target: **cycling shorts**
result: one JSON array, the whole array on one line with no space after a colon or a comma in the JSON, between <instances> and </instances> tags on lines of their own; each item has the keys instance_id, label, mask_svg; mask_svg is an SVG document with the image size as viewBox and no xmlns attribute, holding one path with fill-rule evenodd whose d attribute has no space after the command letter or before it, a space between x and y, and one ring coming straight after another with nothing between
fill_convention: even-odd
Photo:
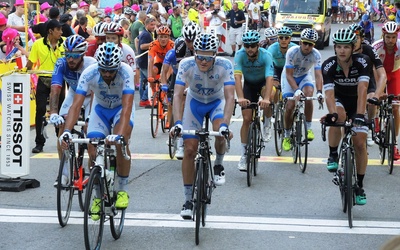
<instances>
[{"instance_id":1,"label":"cycling shorts","mask_svg":"<svg viewBox=\"0 0 400 250\"><path fill-rule=\"evenodd\" d=\"M243 88L244 98L250 101L251 102L258 102L262 92L265 87L265 83L257 85L251 84L244 82ZM252 107L248 106L246 107L242 107L242 111L244 109L249 109Z\"/></svg>"},{"instance_id":2,"label":"cycling shorts","mask_svg":"<svg viewBox=\"0 0 400 250\"><path fill-rule=\"evenodd\" d=\"M75 93L75 91L71 88L69 88L65 99L61 106L59 113L59 115L64 116L66 116L67 115L69 110L72 105L74 99ZM85 109L85 118L87 118L89 114L90 108L91 95L89 95L85 97L85 99L83 105Z\"/></svg>"},{"instance_id":3,"label":"cycling shorts","mask_svg":"<svg viewBox=\"0 0 400 250\"><path fill-rule=\"evenodd\" d=\"M312 76L309 72L305 75L300 77L295 78L297 85L300 90L304 90L302 89L307 86L312 86L310 87L314 88L314 81ZM293 97L294 95L295 90L292 89L291 86L287 80L286 75L283 75L281 79L281 83L282 91L283 95L281 96L284 98L289 97Z\"/></svg>"},{"instance_id":4,"label":"cycling shorts","mask_svg":"<svg viewBox=\"0 0 400 250\"><path fill-rule=\"evenodd\" d=\"M336 96L336 105L337 107L341 107L345 110L346 114L349 119L353 119L357 112L357 99L355 96L354 98L348 97L343 97L343 98ZM358 127L353 127L352 130L357 133L368 133L368 126L362 126Z\"/></svg>"}]
</instances>

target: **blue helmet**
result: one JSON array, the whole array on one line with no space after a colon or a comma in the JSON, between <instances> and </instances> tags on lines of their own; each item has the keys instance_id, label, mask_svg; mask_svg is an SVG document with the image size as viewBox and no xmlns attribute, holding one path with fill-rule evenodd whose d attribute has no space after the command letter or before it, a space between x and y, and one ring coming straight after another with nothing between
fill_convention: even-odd
<instances>
[{"instance_id":1,"label":"blue helmet","mask_svg":"<svg viewBox=\"0 0 400 250\"><path fill-rule=\"evenodd\" d=\"M218 49L219 45L219 41L217 37L215 35L211 34L201 33L203 34L199 34L195 39L193 45L195 50L206 51L211 51L216 52Z\"/></svg>"},{"instance_id":2,"label":"blue helmet","mask_svg":"<svg viewBox=\"0 0 400 250\"><path fill-rule=\"evenodd\" d=\"M78 35L72 35L67 38L66 39L64 42L65 51L68 52L78 52L82 53L82 54L86 52L88 47L88 44L82 36Z\"/></svg>"},{"instance_id":3,"label":"blue helmet","mask_svg":"<svg viewBox=\"0 0 400 250\"><path fill-rule=\"evenodd\" d=\"M368 14L363 14L362 18L360 19L363 21L368 21L370 18Z\"/></svg>"},{"instance_id":4,"label":"blue helmet","mask_svg":"<svg viewBox=\"0 0 400 250\"><path fill-rule=\"evenodd\" d=\"M123 53L122 52L122 48L118 45L114 43L110 42L108 42L100 45L97 50L96 54L96 58L98 62L99 67L102 68L115 69L119 68L119 67L121 63Z\"/></svg>"},{"instance_id":5,"label":"blue helmet","mask_svg":"<svg viewBox=\"0 0 400 250\"><path fill-rule=\"evenodd\" d=\"M242 35L242 39L243 43L248 44L254 43L258 43L260 40L260 36L259 32L258 32L254 30L249 30Z\"/></svg>"},{"instance_id":6,"label":"blue helmet","mask_svg":"<svg viewBox=\"0 0 400 250\"><path fill-rule=\"evenodd\" d=\"M279 35L288 36L292 36L293 32L292 29L286 26L284 26L277 31L278 37Z\"/></svg>"}]
</instances>

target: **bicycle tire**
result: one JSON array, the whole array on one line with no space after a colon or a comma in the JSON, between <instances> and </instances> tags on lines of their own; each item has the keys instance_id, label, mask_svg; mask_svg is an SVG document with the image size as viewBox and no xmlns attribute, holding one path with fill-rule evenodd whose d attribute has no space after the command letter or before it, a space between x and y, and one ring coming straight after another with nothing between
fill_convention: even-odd
<instances>
[{"instance_id":1,"label":"bicycle tire","mask_svg":"<svg viewBox=\"0 0 400 250\"><path fill-rule=\"evenodd\" d=\"M159 113L161 124L161 128L163 133L167 132L166 131L166 126L168 111L168 106L167 101L168 103L167 95L164 91L163 93L160 93L160 101L162 98L162 101L158 103L159 109Z\"/></svg>"},{"instance_id":2,"label":"bicycle tire","mask_svg":"<svg viewBox=\"0 0 400 250\"><path fill-rule=\"evenodd\" d=\"M247 160L246 158L247 172L247 183L248 187L250 187L252 183L253 171L254 167L255 149L255 137L254 129L255 123L253 122L251 122L248 133L247 143L246 150L246 154Z\"/></svg>"},{"instance_id":3,"label":"bicycle tire","mask_svg":"<svg viewBox=\"0 0 400 250\"><path fill-rule=\"evenodd\" d=\"M78 154L77 161L78 167L77 169L78 173L77 180L81 181L82 183L82 189L77 188L79 205L82 212L84 211L85 192L85 188L87 184L89 179L90 173L86 171L89 167L89 163L90 162L85 159L84 160L85 151L87 151L87 147L83 145L78 144Z\"/></svg>"},{"instance_id":4,"label":"bicycle tire","mask_svg":"<svg viewBox=\"0 0 400 250\"><path fill-rule=\"evenodd\" d=\"M352 228L353 226L353 217L352 208L354 204L353 181L353 179L354 157L351 148L347 148L346 151L345 159L346 163L344 168L345 174L346 195L347 211L349 227Z\"/></svg>"},{"instance_id":5,"label":"bicycle tire","mask_svg":"<svg viewBox=\"0 0 400 250\"><path fill-rule=\"evenodd\" d=\"M387 144L387 152L388 150L387 157L387 163L389 174L392 174L393 172L394 157L395 151L394 153L395 147L396 137L395 132L394 121L393 116L389 116L386 120L386 130L385 147Z\"/></svg>"},{"instance_id":6,"label":"bicycle tire","mask_svg":"<svg viewBox=\"0 0 400 250\"><path fill-rule=\"evenodd\" d=\"M92 214L91 209L93 205L94 198L96 198L96 192L103 194L104 192L104 181L101 176L101 169L98 165L92 168L90 176L88 185L86 188L85 202L84 221L84 237L85 245L86 249L100 249L102 241L104 227L105 217L105 202L103 198L101 199L100 206L100 212L97 214ZM93 220L91 216L99 215L99 220ZM95 190L99 188L99 192Z\"/></svg>"},{"instance_id":7,"label":"bicycle tire","mask_svg":"<svg viewBox=\"0 0 400 250\"><path fill-rule=\"evenodd\" d=\"M308 145L307 130L307 126L304 113L303 115L302 113L299 120L296 125L298 126L297 131L297 139L298 157L299 167L302 173L306 173L305 172L307 166L308 152Z\"/></svg>"},{"instance_id":8,"label":"bicycle tire","mask_svg":"<svg viewBox=\"0 0 400 250\"><path fill-rule=\"evenodd\" d=\"M208 155L206 161L206 164L204 165L203 172L203 190L202 195L203 193L202 204L202 212L201 210L202 218L202 226L205 227L206 223L207 210L207 206L211 201L211 195L212 189L211 191L212 186L211 181L212 179L211 174L212 170L211 161Z\"/></svg>"},{"instance_id":9,"label":"bicycle tire","mask_svg":"<svg viewBox=\"0 0 400 250\"><path fill-rule=\"evenodd\" d=\"M57 181L58 182L57 187L57 208L58 220L61 227L65 227L67 225L70 215L71 209L74 192L73 177L73 173L72 175L74 161L76 160L75 157L70 157L68 152L64 151L61 159L59 169ZM65 186L62 185L62 179L64 164L65 161L68 161L69 168L68 172L68 177L69 183Z\"/></svg>"},{"instance_id":10,"label":"bicycle tire","mask_svg":"<svg viewBox=\"0 0 400 250\"><path fill-rule=\"evenodd\" d=\"M257 176L258 164L258 159L261 157L262 143L261 129L259 125L256 125L255 134L255 152L256 154L254 160L253 175L256 176Z\"/></svg>"},{"instance_id":11,"label":"bicycle tire","mask_svg":"<svg viewBox=\"0 0 400 250\"><path fill-rule=\"evenodd\" d=\"M295 123L292 127L291 138L291 145L293 163L296 164L297 164L298 160L298 152L297 142L297 138L296 134L297 134L296 128L297 130Z\"/></svg>"},{"instance_id":12,"label":"bicycle tire","mask_svg":"<svg viewBox=\"0 0 400 250\"><path fill-rule=\"evenodd\" d=\"M151 114L151 120L150 118L151 126L151 133L153 138L156 138L160 121L158 104L159 106L159 100L158 95L159 97L159 91L156 91L153 95L152 101ZM156 103L156 105L153 104Z\"/></svg>"},{"instance_id":13,"label":"bicycle tire","mask_svg":"<svg viewBox=\"0 0 400 250\"><path fill-rule=\"evenodd\" d=\"M115 240L119 239L122 233L124 226L124 224L126 209L120 209L114 208L116 212L117 213L111 216L110 217L110 225L111 233L113 237ZM118 193L114 191L114 202L113 200L114 205L115 205L117 194Z\"/></svg>"},{"instance_id":14,"label":"bicycle tire","mask_svg":"<svg viewBox=\"0 0 400 250\"><path fill-rule=\"evenodd\" d=\"M383 165L385 160L386 154L386 132L386 127L384 124L384 120L383 116L380 116L379 122L381 130L379 134L379 147L380 161L381 165Z\"/></svg>"},{"instance_id":15,"label":"bicycle tire","mask_svg":"<svg viewBox=\"0 0 400 250\"><path fill-rule=\"evenodd\" d=\"M275 142L275 148L277 156L281 156L282 154L282 145L284 137L283 117L282 104L283 103L279 102L275 110L274 132Z\"/></svg>"},{"instance_id":16,"label":"bicycle tire","mask_svg":"<svg viewBox=\"0 0 400 250\"><path fill-rule=\"evenodd\" d=\"M194 201L195 207L195 217L194 215L195 223L195 242L197 246L199 243L200 227L202 206L203 204L202 199L203 195L202 193L203 189L202 184L203 186L203 171L201 170L201 166L203 166L203 159L199 158L197 162L196 170L197 168L196 182L195 203Z\"/></svg>"}]
</instances>

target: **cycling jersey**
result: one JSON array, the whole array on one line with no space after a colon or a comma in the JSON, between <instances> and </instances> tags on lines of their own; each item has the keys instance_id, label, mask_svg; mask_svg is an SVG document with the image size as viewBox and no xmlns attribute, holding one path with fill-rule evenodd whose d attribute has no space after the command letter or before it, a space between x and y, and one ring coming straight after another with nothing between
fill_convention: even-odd
<instances>
[{"instance_id":1,"label":"cycling jersey","mask_svg":"<svg viewBox=\"0 0 400 250\"><path fill-rule=\"evenodd\" d=\"M176 75L178 69L177 68L177 60L176 56L175 49L172 49L168 51L164 59L163 64L166 64L171 66L173 70L173 71Z\"/></svg>"},{"instance_id":2,"label":"cycling jersey","mask_svg":"<svg viewBox=\"0 0 400 250\"><path fill-rule=\"evenodd\" d=\"M294 69L293 76L295 78L305 76L313 66L315 70L321 69L321 54L317 49L313 48L312 52L307 55L302 54L300 46L296 45L287 50L286 57L285 67L282 75L286 76L286 72L285 68L290 68Z\"/></svg>"},{"instance_id":3,"label":"cycling jersey","mask_svg":"<svg viewBox=\"0 0 400 250\"><path fill-rule=\"evenodd\" d=\"M385 67L385 69L388 75L392 72L396 71L396 70L400 69L400 49L399 51L400 45L400 39L398 39L396 45L394 58L395 58L393 66L394 67L388 68ZM372 44L372 46L376 51L380 58L383 63L385 62L386 54L386 50L384 46L384 42L383 39L380 39Z\"/></svg>"},{"instance_id":4,"label":"cycling jersey","mask_svg":"<svg viewBox=\"0 0 400 250\"><path fill-rule=\"evenodd\" d=\"M188 49L185 42L181 40L185 39L181 37L175 40L175 45L180 45L170 50L169 50L165 56L163 63L169 65L173 68L173 72L176 74L178 69L177 65L183 58L192 56L193 52Z\"/></svg>"},{"instance_id":5,"label":"cycling jersey","mask_svg":"<svg viewBox=\"0 0 400 250\"><path fill-rule=\"evenodd\" d=\"M227 59L220 57L216 57L213 67L207 72L201 72L198 68L194 57L182 59L179 65L176 81L176 84L184 86L188 84L187 96L191 97L203 103L209 103L219 99L224 99L224 94L223 87L226 85L235 85L235 80L234 80L232 63Z\"/></svg>"},{"instance_id":6,"label":"cycling jersey","mask_svg":"<svg viewBox=\"0 0 400 250\"><path fill-rule=\"evenodd\" d=\"M383 67L383 66L382 62L379 57L379 56L376 52L371 46L366 44L362 44L362 54L363 54L369 57L369 58L377 70L378 69ZM371 93L375 92L376 88L376 83L374 75L375 74L371 74L368 89L368 93Z\"/></svg>"},{"instance_id":7,"label":"cycling jersey","mask_svg":"<svg viewBox=\"0 0 400 250\"><path fill-rule=\"evenodd\" d=\"M234 63L234 74L239 74L243 75L244 81L247 83L257 85L264 85L267 77L272 77L274 73L273 68L272 58L270 53L266 50L260 47L259 50L258 55L255 61L250 61L244 48L242 48L235 54Z\"/></svg>"},{"instance_id":8,"label":"cycling jersey","mask_svg":"<svg viewBox=\"0 0 400 250\"><path fill-rule=\"evenodd\" d=\"M268 47L268 51L271 55L273 60L273 66L276 68L283 68L285 65L286 58L286 54L282 54L281 49L280 51L280 46L279 42L275 42L277 43L274 43ZM294 46L296 46L296 44L292 42L291 41L288 45L288 48L290 48Z\"/></svg>"},{"instance_id":9,"label":"cycling jersey","mask_svg":"<svg viewBox=\"0 0 400 250\"><path fill-rule=\"evenodd\" d=\"M154 58L154 64L159 63L161 63L162 64L166 54L168 51L174 48L174 42L171 40L169 40L166 46L162 47L157 39L156 41L151 42L149 48L148 56Z\"/></svg>"},{"instance_id":10,"label":"cycling jersey","mask_svg":"<svg viewBox=\"0 0 400 250\"><path fill-rule=\"evenodd\" d=\"M136 68L135 61L135 54L133 50L129 45L123 43L119 45L122 47L123 54L122 61L126 63L133 69L135 75Z\"/></svg>"}]
</instances>

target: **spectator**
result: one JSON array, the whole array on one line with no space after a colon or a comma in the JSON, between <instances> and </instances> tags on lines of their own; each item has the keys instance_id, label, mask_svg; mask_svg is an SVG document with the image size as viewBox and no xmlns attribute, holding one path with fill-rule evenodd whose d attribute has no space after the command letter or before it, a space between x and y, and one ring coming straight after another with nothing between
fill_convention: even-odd
<instances>
[{"instance_id":1,"label":"spectator","mask_svg":"<svg viewBox=\"0 0 400 250\"><path fill-rule=\"evenodd\" d=\"M107 23L111 23L112 21L112 20L111 16L105 16L103 22Z\"/></svg>"},{"instance_id":2,"label":"spectator","mask_svg":"<svg viewBox=\"0 0 400 250\"><path fill-rule=\"evenodd\" d=\"M211 4L210 7L210 11L207 12L205 16L208 21L211 29L212 27L215 33L215 34L218 38L218 39L220 43L222 35L224 32L224 28L222 27L222 23L227 20L226 19L225 13L220 9L220 6L218 2L215 2L215 4Z\"/></svg>"},{"instance_id":3,"label":"spectator","mask_svg":"<svg viewBox=\"0 0 400 250\"><path fill-rule=\"evenodd\" d=\"M249 25L249 29L257 30L257 26L260 21L260 9L258 4L259 0L254 0L254 1L250 3L248 7Z\"/></svg>"},{"instance_id":4,"label":"spectator","mask_svg":"<svg viewBox=\"0 0 400 250\"><path fill-rule=\"evenodd\" d=\"M276 17L277 12L278 4L277 0L272 0L270 5L271 19L272 23L272 27L275 27Z\"/></svg>"},{"instance_id":5,"label":"spectator","mask_svg":"<svg viewBox=\"0 0 400 250\"><path fill-rule=\"evenodd\" d=\"M398 24L400 24L400 2L396 2L395 5L396 14L395 17L395 22Z\"/></svg>"},{"instance_id":6,"label":"spectator","mask_svg":"<svg viewBox=\"0 0 400 250\"><path fill-rule=\"evenodd\" d=\"M102 13L98 11L98 0L92 0L90 5L89 8L89 13L91 17L92 17L96 24L97 23L101 20L99 18L99 14L100 14Z\"/></svg>"},{"instance_id":7,"label":"spectator","mask_svg":"<svg viewBox=\"0 0 400 250\"><path fill-rule=\"evenodd\" d=\"M195 1L193 1L190 3L190 7L188 11L187 17L189 21L192 21L196 23L197 24L199 24L199 13L197 9L198 5L199 4Z\"/></svg>"},{"instance_id":8,"label":"spectator","mask_svg":"<svg viewBox=\"0 0 400 250\"><path fill-rule=\"evenodd\" d=\"M47 35L47 25L48 21L46 21L32 26L32 32L38 34L40 34L41 37L46 37ZM49 16L51 20L58 20L59 14L59 9L55 7L51 7L49 12Z\"/></svg>"},{"instance_id":9,"label":"spectator","mask_svg":"<svg viewBox=\"0 0 400 250\"><path fill-rule=\"evenodd\" d=\"M171 30L172 31L171 36L173 39L174 40L177 38L181 36L182 29L183 25L183 20L181 16L181 8L180 6L177 6L173 7L173 14L169 16L167 23Z\"/></svg>"},{"instance_id":10,"label":"spectator","mask_svg":"<svg viewBox=\"0 0 400 250\"><path fill-rule=\"evenodd\" d=\"M72 16L71 14L62 14L60 18L60 24L62 25L62 29L63 35L64 37L68 37L75 34L75 32L72 28L71 26L73 17Z\"/></svg>"},{"instance_id":11,"label":"spectator","mask_svg":"<svg viewBox=\"0 0 400 250\"><path fill-rule=\"evenodd\" d=\"M169 0L161 0L158 4L158 13L160 16L160 21L162 25L166 25L169 18L168 11L170 7Z\"/></svg>"},{"instance_id":12,"label":"spectator","mask_svg":"<svg viewBox=\"0 0 400 250\"><path fill-rule=\"evenodd\" d=\"M231 57L235 57L236 48L236 44L238 47L238 49L241 49L242 43L242 39L243 29L242 24L246 22L245 16L243 11L238 9L238 5L235 1L232 6L232 10L228 11L227 17L229 20L230 27L229 32L229 37L230 43L232 47L232 51Z\"/></svg>"},{"instance_id":13,"label":"spectator","mask_svg":"<svg viewBox=\"0 0 400 250\"><path fill-rule=\"evenodd\" d=\"M1 12L0 14L0 42L2 41L1 39L3 31L7 28L7 19Z\"/></svg>"},{"instance_id":14,"label":"spectator","mask_svg":"<svg viewBox=\"0 0 400 250\"><path fill-rule=\"evenodd\" d=\"M90 37L90 35L87 29L88 20L86 16L84 16L79 19L79 25L77 25L74 29L76 34L77 34L85 38L85 40L88 40Z\"/></svg>"},{"instance_id":15,"label":"spectator","mask_svg":"<svg viewBox=\"0 0 400 250\"><path fill-rule=\"evenodd\" d=\"M78 4L74 3L71 5L71 8L69 14L71 14L72 17L75 17L76 15L77 10L78 12Z\"/></svg>"},{"instance_id":16,"label":"spectator","mask_svg":"<svg viewBox=\"0 0 400 250\"><path fill-rule=\"evenodd\" d=\"M15 12L11 13L8 17L7 26L10 28L16 29L19 32L21 40L23 46L25 42L25 26L24 7L24 0L16 0L14 5L15 7Z\"/></svg>"},{"instance_id":17,"label":"spectator","mask_svg":"<svg viewBox=\"0 0 400 250\"><path fill-rule=\"evenodd\" d=\"M332 14L332 23L337 23L338 21L337 17L338 17L339 6L338 5L338 0L331 0Z\"/></svg>"},{"instance_id":18,"label":"spectator","mask_svg":"<svg viewBox=\"0 0 400 250\"><path fill-rule=\"evenodd\" d=\"M9 28L6 28L2 33L2 42L0 42L1 53L0 54L0 59L5 59L7 55L11 53L14 48L15 48L19 49L15 53L15 57L18 57L22 55L29 56L29 54L20 44L20 36L17 30Z\"/></svg>"},{"instance_id":19,"label":"spectator","mask_svg":"<svg viewBox=\"0 0 400 250\"><path fill-rule=\"evenodd\" d=\"M77 14L78 16L78 12L82 10L84 11L84 16L86 16L88 20L87 28L92 29L96 23L93 18L89 15L89 4L88 4L84 1L83 1L79 3L79 8L81 9L77 12L76 16ZM74 28L80 22L76 21L81 17L75 16L73 20L72 21L72 27Z\"/></svg>"},{"instance_id":20,"label":"spectator","mask_svg":"<svg viewBox=\"0 0 400 250\"><path fill-rule=\"evenodd\" d=\"M362 17L360 23L359 21L359 25L364 29L364 41L367 40L371 45L374 41L374 27L373 23L370 19L369 15L368 14L364 14Z\"/></svg>"},{"instance_id":21,"label":"spectator","mask_svg":"<svg viewBox=\"0 0 400 250\"><path fill-rule=\"evenodd\" d=\"M41 14L42 14L47 18L49 19L50 17L49 13L52 6L47 2L45 2L40 5L40 10Z\"/></svg>"},{"instance_id":22,"label":"spectator","mask_svg":"<svg viewBox=\"0 0 400 250\"><path fill-rule=\"evenodd\" d=\"M118 23L119 21L123 16L122 11L123 7L121 3L116 3L114 6L113 10L114 12L113 22L114 22Z\"/></svg>"},{"instance_id":23,"label":"spectator","mask_svg":"<svg viewBox=\"0 0 400 250\"><path fill-rule=\"evenodd\" d=\"M128 19L124 18L125 19L121 19L119 23L124 30L124 34L122 38L122 43L126 44L126 45L130 46L129 33L129 29L130 23Z\"/></svg>"},{"instance_id":24,"label":"spectator","mask_svg":"<svg viewBox=\"0 0 400 250\"><path fill-rule=\"evenodd\" d=\"M11 10L11 7L9 3L7 2L0 2L0 13L2 13L3 14L5 18L7 18Z\"/></svg>"},{"instance_id":25,"label":"spectator","mask_svg":"<svg viewBox=\"0 0 400 250\"><path fill-rule=\"evenodd\" d=\"M62 25L56 20L51 20L47 22L46 37L38 39L33 43L26 67L30 71L34 64L39 65L37 70L49 71L53 71L56 61L63 56L64 50L62 35ZM36 146L32 149L32 153L38 153L42 152L46 140L41 132L43 117L46 111L47 99L49 98L51 81L51 74L46 74L40 73L38 79L36 93L36 115L35 119L36 139L35 137ZM60 103L61 104L64 98L62 97Z\"/></svg>"},{"instance_id":26,"label":"spectator","mask_svg":"<svg viewBox=\"0 0 400 250\"><path fill-rule=\"evenodd\" d=\"M139 11L138 15L138 19L130 26L131 42L131 46L132 48L137 54L138 50L136 47L135 40L139 35L145 28L145 27L144 23L147 17L145 11Z\"/></svg>"}]
</instances>

